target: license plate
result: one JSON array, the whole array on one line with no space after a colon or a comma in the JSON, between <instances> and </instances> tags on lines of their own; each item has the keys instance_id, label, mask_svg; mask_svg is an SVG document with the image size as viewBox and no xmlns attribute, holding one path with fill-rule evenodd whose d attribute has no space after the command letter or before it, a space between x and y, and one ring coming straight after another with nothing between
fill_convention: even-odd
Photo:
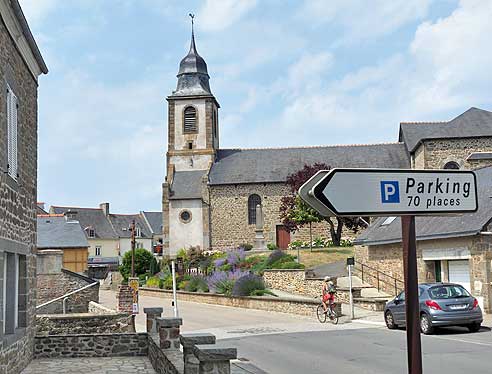
<instances>
[{"instance_id":1,"label":"license plate","mask_svg":"<svg viewBox=\"0 0 492 374\"><path fill-rule=\"evenodd\" d=\"M451 310L461 310L466 309L468 305L467 304L464 304L460 305L451 305L449 306Z\"/></svg>"}]
</instances>

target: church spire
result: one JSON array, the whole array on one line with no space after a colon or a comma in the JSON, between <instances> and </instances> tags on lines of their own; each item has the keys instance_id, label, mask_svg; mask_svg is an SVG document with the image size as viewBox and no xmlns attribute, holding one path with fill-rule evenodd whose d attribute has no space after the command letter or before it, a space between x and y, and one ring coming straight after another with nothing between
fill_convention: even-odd
<instances>
[{"instance_id":1,"label":"church spire","mask_svg":"<svg viewBox=\"0 0 492 374\"><path fill-rule=\"evenodd\" d=\"M201 95L205 94L210 95L211 91L209 85L209 77L205 60L198 54L196 47L194 32L194 14L190 14L192 30L190 48L188 53L181 61L178 74L177 73L178 80L177 89L173 93L173 95Z\"/></svg>"}]
</instances>

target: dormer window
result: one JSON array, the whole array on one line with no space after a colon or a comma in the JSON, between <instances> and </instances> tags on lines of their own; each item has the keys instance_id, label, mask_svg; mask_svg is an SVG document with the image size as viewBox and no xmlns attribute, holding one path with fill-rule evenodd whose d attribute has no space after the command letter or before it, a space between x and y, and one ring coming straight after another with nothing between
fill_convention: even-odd
<instances>
[{"instance_id":1,"label":"dormer window","mask_svg":"<svg viewBox=\"0 0 492 374\"><path fill-rule=\"evenodd\" d=\"M191 106L189 106L185 108L184 113L184 133L196 133L197 131L197 112L195 108Z\"/></svg>"},{"instance_id":2,"label":"dormer window","mask_svg":"<svg viewBox=\"0 0 492 374\"><path fill-rule=\"evenodd\" d=\"M136 227L135 230L135 236L137 237L141 237L141 231L140 227Z\"/></svg>"},{"instance_id":3,"label":"dormer window","mask_svg":"<svg viewBox=\"0 0 492 374\"><path fill-rule=\"evenodd\" d=\"M87 236L90 238L95 238L95 232L94 228L90 227L88 227L87 229L86 227Z\"/></svg>"}]
</instances>

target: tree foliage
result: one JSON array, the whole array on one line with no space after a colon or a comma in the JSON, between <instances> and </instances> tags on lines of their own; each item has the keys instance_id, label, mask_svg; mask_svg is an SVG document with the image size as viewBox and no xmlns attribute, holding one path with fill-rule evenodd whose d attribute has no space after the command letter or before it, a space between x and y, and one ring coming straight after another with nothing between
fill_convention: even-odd
<instances>
[{"instance_id":1,"label":"tree foliage","mask_svg":"<svg viewBox=\"0 0 492 374\"><path fill-rule=\"evenodd\" d=\"M154 271L158 272L158 266L152 264L155 260L153 254L143 248L135 249L135 260L134 264L135 268L135 275L138 276L146 273L151 271L151 266L155 268ZM120 270L121 274L127 279L131 274L132 251L128 251L124 254Z\"/></svg>"},{"instance_id":2,"label":"tree foliage","mask_svg":"<svg viewBox=\"0 0 492 374\"><path fill-rule=\"evenodd\" d=\"M325 221L329 224L331 238L334 245L339 246L341 241L343 225L357 233L361 226L362 222L359 218L323 217L316 211L307 205L300 197L297 192L302 185L316 173L321 170L329 170L331 167L323 163L316 163L312 165L305 165L304 168L288 176L286 182L290 189L290 194L281 198L280 214L282 222L287 229L291 232L297 231L305 225L317 222Z\"/></svg>"}]
</instances>

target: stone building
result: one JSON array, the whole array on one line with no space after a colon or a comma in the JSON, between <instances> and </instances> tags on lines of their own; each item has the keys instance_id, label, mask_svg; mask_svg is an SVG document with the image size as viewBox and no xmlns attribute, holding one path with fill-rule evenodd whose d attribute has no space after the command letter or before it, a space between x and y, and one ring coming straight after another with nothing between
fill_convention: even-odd
<instances>
[{"instance_id":1,"label":"stone building","mask_svg":"<svg viewBox=\"0 0 492 374\"><path fill-rule=\"evenodd\" d=\"M0 186L0 373L18 374L27 364L33 355L36 261L37 143L37 99L38 77L48 71L17 0L0 0Z\"/></svg>"},{"instance_id":2,"label":"stone building","mask_svg":"<svg viewBox=\"0 0 492 374\"><path fill-rule=\"evenodd\" d=\"M332 167L413 168L465 168L469 169L492 164L492 113L473 107L449 122L429 123L401 123L398 141L393 143L332 146L255 149L220 149L219 103L211 91L207 66L203 58L198 54L193 31L190 50L180 63L176 90L168 97L168 133L167 176L163 186L163 225L164 251L174 255L179 249L197 246L206 249L226 249L245 243L253 244L255 235L256 205L260 203L264 216L264 233L268 243L274 243L284 249L292 239L308 239L307 227L292 235L284 229L279 217L280 199L290 192L286 183L287 176L303 168L305 164L324 163ZM314 225L314 234L328 236L328 227L326 223Z\"/></svg>"}]
</instances>

